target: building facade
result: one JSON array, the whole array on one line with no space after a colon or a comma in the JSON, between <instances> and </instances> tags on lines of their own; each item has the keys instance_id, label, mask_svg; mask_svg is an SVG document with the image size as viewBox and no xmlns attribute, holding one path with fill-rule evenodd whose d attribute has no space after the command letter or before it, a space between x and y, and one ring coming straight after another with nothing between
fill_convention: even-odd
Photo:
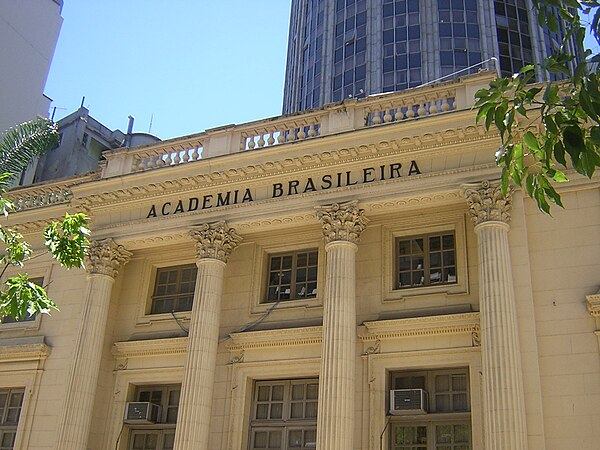
<instances>
[{"instance_id":1,"label":"building facade","mask_svg":"<svg viewBox=\"0 0 600 450\"><path fill-rule=\"evenodd\" d=\"M87 173L99 170L99 164L102 158L102 152L111 149L148 144L160 141L158 137L145 133L133 133L133 120L131 116L127 134L118 129L113 131L91 116L88 109L82 106L79 109L57 121L56 125L59 133L59 144L42 156L29 168L25 172L21 184L39 183Z\"/></svg>"},{"instance_id":2,"label":"building facade","mask_svg":"<svg viewBox=\"0 0 600 450\"><path fill-rule=\"evenodd\" d=\"M0 135L9 128L39 116L47 117L51 100L44 95L44 88L49 71L62 22L61 12L63 0L3 0L0 4L0 59L4 63L0 75Z\"/></svg>"},{"instance_id":3,"label":"building facade","mask_svg":"<svg viewBox=\"0 0 600 450\"><path fill-rule=\"evenodd\" d=\"M21 210L8 217L41 254L27 265L28 274L41 280L61 311L22 322L0 324L0 432L3 449L36 450L263 449L380 450L489 449L594 450L600 447L600 294L600 179L574 179L561 192L566 208L547 218L519 189L502 196L494 156L500 136L474 123L473 94L495 76L485 72L435 86L358 99L300 114L229 126L137 148L107 151L101 172L14 190L11 195ZM83 211L91 216L92 242L85 270L65 271L42 252L41 228L67 211Z\"/></svg>"},{"instance_id":4,"label":"building facade","mask_svg":"<svg viewBox=\"0 0 600 450\"><path fill-rule=\"evenodd\" d=\"M453 74L463 75L485 69L497 70L504 76L510 76L527 64L540 64L561 42L564 27L562 23L560 33L551 33L538 25L536 13L530 0L419 0L293 0L291 14L283 107L283 113L296 112L351 98L416 87ZM545 79L546 75L538 68L538 79ZM497 62L489 60L493 57L497 58Z\"/></svg>"}]
</instances>

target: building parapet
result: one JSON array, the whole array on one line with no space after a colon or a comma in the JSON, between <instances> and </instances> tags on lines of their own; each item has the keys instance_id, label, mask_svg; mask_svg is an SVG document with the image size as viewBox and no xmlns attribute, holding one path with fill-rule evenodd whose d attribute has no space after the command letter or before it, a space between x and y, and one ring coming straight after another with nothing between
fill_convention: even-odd
<instances>
[{"instance_id":1,"label":"building parapet","mask_svg":"<svg viewBox=\"0 0 600 450\"><path fill-rule=\"evenodd\" d=\"M446 113L450 111L470 109L475 102L474 93L485 86L496 76L495 72L485 72L480 74L467 76L454 81L397 92L370 96L363 99L352 99L300 113L266 119L239 125L229 125L212 129L196 134L129 149L125 148L107 151L102 154L106 160L102 172L102 179L183 164L234 153L259 150L340 133Z\"/></svg>"}]
</instances>

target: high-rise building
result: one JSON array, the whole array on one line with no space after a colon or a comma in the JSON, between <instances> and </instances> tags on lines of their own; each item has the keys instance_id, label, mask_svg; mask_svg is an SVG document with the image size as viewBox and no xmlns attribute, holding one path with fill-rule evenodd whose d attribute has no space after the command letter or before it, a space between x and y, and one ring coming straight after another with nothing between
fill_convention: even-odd
<instances>
[{"instance_id":1,"label":"high-rise building","mask_svg":"<svg viewBox=\"0 0 600 450\"><path fill-rule=\"evenodd\" d=\"M291 17L283 108L284 113L297 112L348 98L406 89L445 77L475 72L482 68L498 68L503 76L509 76L525 65L540 63L561 40L560 36L537 25L537 17L530 0L292 0ZM546 78L538 68L538 79ZM492 57L496 58L500 66L496 67Z\"/></svg>"},{"instance_id":2,"label":"high-rise building","mask_svg":"<svg viewBox=\"0 0 600 450\"><path fill-rule=\"evenodd\" d=\"M2 66L0 73L0 135L9 128L39 116L47 117L50 101L43 93L62 22L61 12L63 4L62 0L2 0L0 4L0 59Z\"/></svg>"}]
</instances>

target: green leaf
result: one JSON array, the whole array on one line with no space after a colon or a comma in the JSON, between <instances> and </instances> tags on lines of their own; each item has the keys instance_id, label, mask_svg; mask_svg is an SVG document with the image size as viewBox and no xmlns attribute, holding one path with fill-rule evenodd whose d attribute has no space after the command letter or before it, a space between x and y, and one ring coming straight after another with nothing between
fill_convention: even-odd
<instances>
[{"instance_id":1,"label":"green leaf","mask_svg":"<svg viewBox=\"0 0 600 450\"><path fill-rule=\"evenodd\" d=\"M524 134L523 138L524 144L525 142L526 146L535 151L539 151L540 150L540 146L538 141L536 137L534 136L532 132L529 131Z\"/></svg>"},{"instance_id":2,"label":"green leaf","mask_svg":"<svg viewBox=\"0 0 600 450\"><path fill-rule=\"evenodd\" d=\"M555 170L552 176L552 179L557 182L560 183L567 182L569 181L565 174L561 171L557 170Z\"/></svg>"},{"instance_id":3,"label":"green leaf","mask_svg":"<svg viewBox=\"0 0 600 450\"><path fill-rule=\"evenodd\" d=\"M52 222L44 231L45 245L55 259L63 266L67 268L82 268L84 256L89 246L89 242L87 238L89 231L87 227L87 217L83 214L77 214L71 215L67 214L61 223Z\"/></svg>"}]
</instances>

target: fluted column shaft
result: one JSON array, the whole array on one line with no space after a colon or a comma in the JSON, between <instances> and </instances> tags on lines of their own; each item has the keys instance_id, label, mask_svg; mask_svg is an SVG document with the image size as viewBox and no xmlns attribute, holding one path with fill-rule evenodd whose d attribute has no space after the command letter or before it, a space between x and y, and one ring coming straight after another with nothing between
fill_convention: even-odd
<instances>
[{"instance_id":1,"label":"fluted column shaft","mask_svg":"<svg viewBox=\"0 0 600 450\"><path fill-rule=\"evenodd\" d=\"M68 377L64 404L59 425L57 447L62 450L86 450L87 445L101 360L112 288L118 268L127 262L131 254L108 238L103 241L96 241L91 243L86 265L88 272L87 281L83 299L83 309Z\"/></svg>"},{"instance_id":2,"label":"fluted column shaft","mask_svg":"<svg viewBox=\"0 0 600 450\"><path fill-rule=\"evenodd\" d=\"M322 221L326 242L327 262L323 319L323 338L319 384L319 397L317 425L317 450L353 450L354 422L356 337L355 272L355 256L357 249L356 243L367 222L362 212L353 202L342 205L335 204L330 207L319 208L318 214Z\"/></svg>"},{"instance_id":3,"label":"fluted column shaft","mask_svg":"<svg viewBox=\"0 0 600 450\"><path fill-rule=\"evenodd\" d=\"M498 185L485 182L478 186L467 187L466 191L478 238L482 364L483 375L482 380L486 450L527 450L527 443L524 398L516 306L509 245L508 238L511 202L510 196L503 196Z\"/></svg>"},{"instance_id":4,"label":"fluted column shaft","mask_svg":"<svg viewBox=\"0 0 600 450\"><path fill-rule=\"evenodd\" d=\"M221 301L225 266L230 253L240 240L233 230L228 228L223 221L213 225L206 225L198 230L192 231L192 235L197 241L198 270L188 338L188 343L180 401L175 441L175 450L208 450L216 362L219 339Z\"/></svg>"},{"instance_id":5,"label":"fluted column shaft","mask_svg":"<svg viewBox=\"0 0 600 450\"><path fill-rule=\"evenodd\" d=\"M350 242L338 241L327 244L327 267L323 324L323 339L319 385L319 394L317 444L317 449L353 449L353 424L354 406L356 339L355 278L355 254L358 246Z\"/></svg>"}]
</instances>

